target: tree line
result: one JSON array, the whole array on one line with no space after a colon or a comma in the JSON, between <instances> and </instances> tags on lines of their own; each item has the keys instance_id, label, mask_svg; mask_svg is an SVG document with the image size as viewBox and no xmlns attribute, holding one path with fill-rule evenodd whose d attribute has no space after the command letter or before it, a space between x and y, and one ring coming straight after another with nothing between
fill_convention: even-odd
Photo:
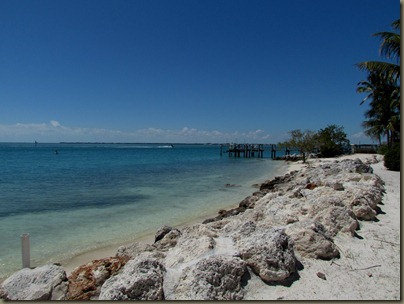
<instances>
[{"instance_id":1,"label":"tree line","mask_svg":"<svg viewBox=\"0 0 404 304\"><path fill-rule=\"evenodd\" d=\"M299 129L293 130L289 132L290 137L288 141L277 143L281 147L291 147L299 149L299 150L303 157L303 161L305 162L306 156L307 153L316 152L322 157L332 157L344 154L346 151L347 147L350 147L350 142L347 138L347 136L342 126L332 125L328 125L327 127L316 132L311 130L302 131Z\"/></svg>"}]
</instances>

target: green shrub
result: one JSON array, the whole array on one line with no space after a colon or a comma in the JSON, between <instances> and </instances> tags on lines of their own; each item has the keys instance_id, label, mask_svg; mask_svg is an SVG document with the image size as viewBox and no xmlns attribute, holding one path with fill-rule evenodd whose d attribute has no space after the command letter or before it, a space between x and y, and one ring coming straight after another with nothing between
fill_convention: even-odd
<instances>
[{"instance_id":1,"label":"green shrub","mask_svg":"<svg viewBox=\"0 0 404 304\"><path fill-rule=\"evenodd\" d=\"M400 171L400 144L398 143L396 143L385 153L384 158L384 164L387 169L393 171Z\"/></svg>"},{"instance_id":2,"label":"green shrub","mask_svg":"<svg viewBox=\"0 0 404 304\"><path fill-rule=\"evenodd\" d=\"M385 155L388 150L388 146L385 144L383 144L379 146L378 149L377 153L383 155Z\"/></svg>"}]
</instances>

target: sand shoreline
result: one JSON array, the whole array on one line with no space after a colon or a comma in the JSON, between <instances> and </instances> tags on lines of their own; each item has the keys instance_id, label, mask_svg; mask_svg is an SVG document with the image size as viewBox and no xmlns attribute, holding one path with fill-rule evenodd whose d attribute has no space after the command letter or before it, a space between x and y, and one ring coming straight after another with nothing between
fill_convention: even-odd
<instances>
[{"instance_id":1,"label":"sand shoreline","mask_svg":"<svg viewBox=\"0 0 404 304\"><path fill-rule=\"evenodd\" d=\"M328 159L311 159L304 165L302 161L294 162L286 162L277 173L277 176L283 176L289 172L324 163L358 158L365 163L377 157L378 162L371 165L374 171L385 183L385 192L381 206L382 211L377 217L378 221L360 221L359 237L351 237L341 233L335 237L334 242L341 253L341 257L334 261L304 258L300 260L304 266L303 270L299 271L300 279L296 281L290 286L275 285L269 287L260 280L251 280L243 300L396 300L400 299L400 187L400 172L394 172L386 170L383 165L382 156L369 154L354 154ZM110 251L94 251L82 256L81 260L77 258L64 265L66 272L70 273L76 267L96 259L115 255L117 248L109 248ZM151 245L154 241L154 232L137 240ZM200 223L207 217L205 217L182 224L178 229ZM326 276L326 280L318 278L318 273L322 273ZM212 214L213 218L218 214Z\"/></svg>"},{"instance_id":2,"label":"sand shoreline","mask_svg":"<svg viewBox=\"0 0 404 304\"><path fill-rule=\"evenodd\" d=\"M75 268L93 260L113 256L114 257L119 246L129 245L136 242L151 244L154 242L154 236L156 231L150 231L150 232L137 237L129 241L98 248L84 252L67 259L60 261L60 264L66 269L66 273L70 274ZM278 160L285 163L283 166L279 167L275 174L277 176L283 176L288 173L295 170L299 170L313 162L322 161L333 161L336 159L340 160L345 159L352 159L359 158L362 160L372 157L372 154L354 154L350 155L345 155L337 158L311 159L305 164L301 161L288 161ZM199 223L208 218L217 216L218 209L217 211L207 216L206 215L197 217L183 223L174 227L178 229L195 224ZM234 208L238 206L239 202L233 202L235 203L228 208Z\"/></svg>"},{"instance_id":3,"label":"sand shoreline","mask_svg":"<svg viewBox=\"0 0 404 304\"><path fill-rule=\"evenodd\" d=\"M89 250L58 262L65 270L68 276L72 273L74 269L87 263L94 260L115 256L119 246L127 246L136 242L147 244L153 244L156 231L150 231L150 232L136 237L130 241L117 243L118 244L107 245L107 246ZM200 223L204 220L208 218L217 216L219 209L208 215L198 216L193 218L188 221L185 221L181 224L173 226L178 229L181 229L185 227ZM296 170L302 166L301 162L285 162L284 165L279 167L274 174L274 176L282 176L291 171ZM227 208L234 208L238 207L239 202L234 202ZM265 181L261 181L262 184Z\"/></svg>"},{"instance_id":4,"label":"sand shoreline","mask_svg":"<svg viewBox=\"0 0 404 304\"><path fill-rule=\"evenodd\" d=\"M99 248L89 250L59 262L65 269L68 276L74 269L93 260L115 256L115 255L119 246L126 246L136 242L147 244L151 244L154 242L155 232L157 231L150 231L150 232L136 237L130 241L114 244ZM283 176L288 173L295 170L299 170L313 162L322 161L332 161L336 159L342 160L343 159L352 159L359 158L364 160L372 156L371 154L354 154L350 155L345 155L337 158L321 159L311 159L305 164L301 161L284 161L284 165L277 169L275 176ZM215 212L208 216L205 215L194 218L174 227L179 229L199 223L208 218L217 216L219 209ZM238 206L239 202L235 202L230 208L234 208Z\"/></svg>"}]
</instances>

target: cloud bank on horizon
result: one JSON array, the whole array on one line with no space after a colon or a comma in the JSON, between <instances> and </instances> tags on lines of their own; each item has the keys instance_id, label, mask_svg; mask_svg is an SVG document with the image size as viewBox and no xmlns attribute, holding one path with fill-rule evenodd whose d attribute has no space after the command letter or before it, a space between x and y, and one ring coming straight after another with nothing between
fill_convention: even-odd
<instances>
[{"instance_id":1,"label":"cloud bank on horizon","mask_svg":"<svg viewBox=\"0 0 404 304\"><path fill-rule=\"evenodd\" d=\"M174 129L148 128L125 132L124 131L98 128L88 128L65 126L56 120L52 120L47 123L21 123L6 125L0 123L0 142L32 142L36 141L53 143L58 142L140 142L161 143L166 142L189 143L226 143L230 142L247 143L260 143L275 144L288 138L288 134L281 134L279 135L271 134L261 129L254 130L246 132L226 132L215 130L201 130L188 127L184 127L180 129ZM351 143L369 143L370 139L363 134L363 132L352 134L348 134Z\"/></svg>"}]
</instances>

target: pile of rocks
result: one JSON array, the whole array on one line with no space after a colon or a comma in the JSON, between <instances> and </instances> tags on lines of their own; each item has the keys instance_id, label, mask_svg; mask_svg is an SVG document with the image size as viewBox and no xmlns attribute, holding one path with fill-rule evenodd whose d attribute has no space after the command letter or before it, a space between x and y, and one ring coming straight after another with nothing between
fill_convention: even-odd
<instances>
[{"instance_id":1,"label":"pile of rocks","mask_svg":"<svg viewBox=\"0 0 404 304\"><path fill-rule=\"evenodd\" d=\"M1 292L3 298L12 300L35 299L60 299L83 300L89 299L112 300L242 300L250 277L257 276L268 284L291 284L298 276L301 258L318 259L336 259L340 254L332 239L340 232L354 238L362 220L376 220L384 189L382 180L374 174L370 166L357 159L328 162L319 161L317 166L308 167L263 183L258 191L240 202L239 207L227 211L221 210L218 216L180 230L165 226L157 232L154 244L135 243L130 246L120 247L115 257L94 261L75 270L68 279L60 266L52 265L19 271L3 282Z\"/></svg>"}]
</instances>

